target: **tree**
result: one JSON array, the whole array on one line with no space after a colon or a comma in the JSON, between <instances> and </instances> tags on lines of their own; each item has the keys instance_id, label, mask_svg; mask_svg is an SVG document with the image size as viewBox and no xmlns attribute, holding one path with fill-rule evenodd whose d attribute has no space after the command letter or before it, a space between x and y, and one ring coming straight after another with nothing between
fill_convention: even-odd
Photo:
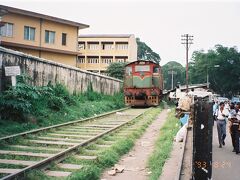
<instances>
[{"instance_id":1,"label":"tree","mask_svg":"<svg viewBox=\"0 0 240 180\"><path fill-rule=\"evenodd\" d=\"M209 77L210 86L214 91L223 95L231 96L239 93L240 85L240 73L239 69L240 65L240 54L236 47L232 47L228 48L221 45L217 45L212 49L208 50L205 54L204 51L195 51L192 57L192 61L189 66L189 75L191 83L206 83L207 75L208 73Z\"/></svg>"},{"instance_id":2,"label":"tree","mask_svg":"<svg viewBox=\"0 0 240 180\"><path fill-rule=\"evenodd\" d=\"M179 63L175 61L171 61L166 64L162 66L162 69L164 81L164 88L167 89L171 89L172 83L172 78L171 74L167 73L173 70L175 73L176 71L176 75L174 75L173 82L174 87L178 84L176 83L185 84L185 68Z\"/></svg>"},{"instance_id":3,"label":"tree","mask_svg":"<svg viewBox=\"0 0 240 180\"><path fill-rule=\"evenodd\" d=\"M141 41L140 42L140 38L136 38L137 43L138 47L138 49L137 58L143 60L151 60L157 63L158 64L159 64L161 59L159 55L160 54L158 54L151 49L147 44Z\"/></svg>"},{"instance_id":4,"label":"tree","mask_svg":"<svg viewBox=\"0 0 240 180\"><path fill-rule=\"evenodd\" d=\"M113 62L115 63L111 63L107 68L106 72L109 76L119 79L123 79L124 73L124 68L126 63L118 62Z\"/></svg>"}]
</instances>

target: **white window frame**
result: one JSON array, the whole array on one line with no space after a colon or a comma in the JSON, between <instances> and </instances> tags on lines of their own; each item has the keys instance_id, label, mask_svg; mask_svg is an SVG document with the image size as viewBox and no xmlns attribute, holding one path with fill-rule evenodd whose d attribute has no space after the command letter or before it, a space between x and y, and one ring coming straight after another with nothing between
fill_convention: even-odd
<instances>
[{"instance_id":1,"label":"white window frame","mask_svg":"<svg viewBox=\"0 0 240 180\"><path fill-rule=\"evenodd\" d=\"M85 62L85 58L84 57L80 57L79 56L78 61L80 64L84 64Z\"/></svg>"},{"instance_id":2,"label":"white window frame","mask_svg":"<svg viewBox=\"0 0 240 180\"><path fill-rule=\"evenodd\" d=\"M36 41L35 40L36 28L28 26L24 26L24 40ZM27 28L28 32L28 36L26 38L25 33L25 28ZM31 36L32 34L30 33L34 32L33 40L32 38L31 40ZM31 31L32 30L34 31Z\"/></svg>"},{"instance_id":3,"label":"white window frame","mask_svg":"<svg viewBox=\"0 0 240 180\"><path fill-rule=\"evenodd\" d=\"M5 23L4 26L3 25L0 29L0 35L4 37L13 37L13 28L14 24L12 23Z\"/></svg>"},{"instance_id":4,"label":"white window frame","mask_svg":"<svg viewBox=\"0 0 240 180\"><path fill-rule=\"evenodd\" d=\"M87 63L92 64L98 64L99 62L99 58L91 58L93 57L87 59Z\"/></svg>"},{"instance_id":5,"label":"white window frame","mask_svg":"<svg viewBox=\"0 0 240 180\"><path fill-rule=\"evenodd\" d=\"M55 42L55 38L56 32L55 31L45 30L45 43L52 44L56 43ZM48 37L47 42L46 40L46 36L47 32L49 34Z\"/></svg>"},{"instance_id":6,"label":"white window frame","mask_svg":"<svg viewBox=\"0 0 240 180\"><path fill-rule=\"evenodd\" d=\"M99 50L100 45L97 43L90 43L88 44L89 50Z\"/></svg>"},{"instance_id":7,"label":"white window frame","mask_svg":"<svg viewBox=\"0 0 240 180\"><path fill-rule=\"evenodd\" d=\"M116 49L119 50L128 50L128 43L116 43Z\"/></svg>"}]
</instances>

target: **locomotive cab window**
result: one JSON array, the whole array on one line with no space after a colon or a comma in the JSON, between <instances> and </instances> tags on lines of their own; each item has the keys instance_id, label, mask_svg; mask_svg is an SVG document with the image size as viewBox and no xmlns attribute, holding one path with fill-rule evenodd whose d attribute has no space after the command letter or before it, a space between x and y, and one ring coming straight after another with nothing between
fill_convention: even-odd
<instances>
[{"instance_id":1,"label":"locomotive cab window","mask_svg":"<svg viewBox=\"0 0 240 180\"><path fill-rule=\"evenodd\" d=\"M131 75L132 73L132 67L126 67L125 72L126 75Z\"/></svg>"},{"instance_id":2,"label":"locomotive cab window","mask_svg":"<svg viewBox=\"0 0 240 180\"><path fill-rule=\"evenodd\" d=\"M135 68L135 72L150 72L150 66L148 65L136 65Z\"/></svg>"},{"instance_id":3,"label":"locomotive cab window","mask_svg":"<svg viewBox=\"0 0 240 180\"><path fill-rule=\"evenodd\" d=\"M156 65L153 69L153 73L159 73L159 67L156 67Z\"/></svg>"}]
</instances>

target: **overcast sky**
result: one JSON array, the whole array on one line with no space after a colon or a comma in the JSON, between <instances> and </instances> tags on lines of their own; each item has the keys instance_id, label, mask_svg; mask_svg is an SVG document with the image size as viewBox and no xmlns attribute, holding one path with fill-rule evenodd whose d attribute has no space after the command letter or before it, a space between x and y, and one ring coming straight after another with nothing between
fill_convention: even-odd
<instances>
[{"instance_id":1,"label":"overcast sky","mask_svg":"<svg viewBox=\"0 0 240 180\"><path fill-rule=\"evenodd\" d=\"M162 60L161 65L169 61L174 60L185 65L185 49L181 42L181 35L187 33L194 36L194 43L190 49L190 58L193 51L202 49L206 50L213 47L217 44L221 44L225 46L237 46L240 50L240 1L206 1L208 0L199 1L195 0L189 1L177 0L179 1L171 0L166 1L158 0L81 0L0 0L0 4L32 11L71 20L90 25L90 28L80 31L80 33L87 34L113 34L117 33L122 34L134 34L149 45L152 49L160 55Z\"/></svg>"}]
</instances>

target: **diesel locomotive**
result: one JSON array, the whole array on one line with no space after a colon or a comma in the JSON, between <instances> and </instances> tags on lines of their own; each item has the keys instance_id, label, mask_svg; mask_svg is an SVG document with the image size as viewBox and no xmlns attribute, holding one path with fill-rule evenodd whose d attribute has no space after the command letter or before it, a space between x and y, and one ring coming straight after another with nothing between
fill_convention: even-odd
<instances>
[{"instance_id":1,"label":"diesel locomotive","mask_svg":"<svg viewBox=\"0 0 240 180\"><path fill-rule=\"evenodd\" d=\"M128 106L155 106L159 105L160 102L162 97L163 85L163 77L160 65L154 62L150 61L143 60L139 60L130 63L125 66L124 83L124 88L125 104Z\"/></svg>"}]
</instances>

